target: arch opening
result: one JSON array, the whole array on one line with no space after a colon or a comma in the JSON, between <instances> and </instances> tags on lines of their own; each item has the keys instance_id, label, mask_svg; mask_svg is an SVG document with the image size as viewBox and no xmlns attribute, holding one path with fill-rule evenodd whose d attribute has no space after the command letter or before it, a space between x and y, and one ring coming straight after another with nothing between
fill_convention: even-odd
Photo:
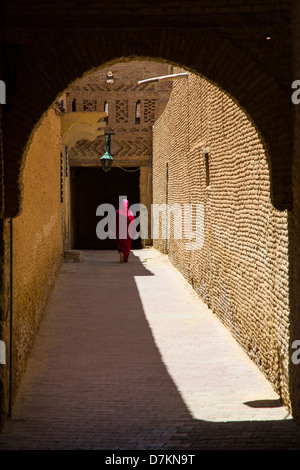
<instances>
[{"instance_id":1,"label":"arch opening","mask_svg":"<svg viewBox=\"0 0 300 470\"><path fill-rule=\"evenodd\" d=\"M214 80L215 76L211 74L212 78L205 78L206 82L214 85L217 83L218 89L226 94L227 98L229 95L233 101L238 102L238 107L247 115L247 119L251 119L260 135L261 144L265 151L265 158L268 160L271 179L271 195L273 204L280 210L285 210L287 206L286 201L282 204L277 202L275 205L276 193L281 197L279 193L274 192L274 161L274 157L270 144L270 139L263 131L263 126L259 126L260 122L259 112L258 115L258 120L255 119L256 115L253 108L246 106L248 100L239 100L235 95L231 95L228 89L224 92L224 88L218 82ZM25 166L25 159L24 157L20 163L17 184L18 189L19 187L18 208L14 215L18 215L21 211L21 205L19 205L22 198L22 188L21 184L22 176ZM42 119L40 119L33 130L26 146L25 156L28 151L34 137L35 133L42 125ZM95 72L103 70L107 67L113 68L113 66L119 63L121 59L116 59L113 61L109 61L100 67L94 68L92 71ZM149 60L149 56L130 56L123 60L125 64L132 62L137 59L140 61ZM126 119L126 108L126 104L119 104L119 112L120 120L119 124L124 122ZM151 99L147 104L147 112L145 113L144 103L141 109L141 114L144 121L146 114L151 122ZM187 70L192 73L197 72L193 75L203 79L201 74L197 71L197 67L185 67L184 70ZM169 62L164 59L160 59L159 63L169 64L170 63L174 70L180 63L175 61ZM92 113L95 109L95 103L85 103L85 112L91 111ZM16 208L13 201L9 201L9 196L7 192L7 197L8 205L6 205L8 210L7 215L13 215L13 212L10 212L10 202L12 202L11 208ZM76 107L72 106L72 112L78 112L78 102L75 97L72 102L73 104L75 99ZM130 109L135 120L136 118L136 109L133 105ZM52 106L63 95L60 92L56 97L54 101L52 101ZM81 79L89 76L91 73L91 69L90 71L84 73ZM155 63L158 59L151 57L151 62ZM76 80L70 83L74 85L79 82L77 78ZM117 79L115 73L113 83L115 84ZM109 125L111 125L111 106L110 109L110 116ZM68 86L63 92L67 92L70 87ZM68 163L71 156L68 153ZM226 288L223 294L226 298ZM42 116L45 117L47 112ZM240 96L238 92L236 96ZM233 87L228 87L229 90Z\"/></svg>"},{"instance_id":2,"label":"arch opening","mask_svg":"<svg viewBox=\"0 0 300 470\"><path fill-rule=\"evenodd\" d=\"M6 215L14 217L21 211L22 185L23 151L30 133L44 111L54 101L59 89L64 90L80 77L84 77L93 70L97 70L100 66L90 65L97 63L104 67L124 60L128 61L142 58L172 64L201 75L218 86L237 101L257 128L265 143L269 155L271 175L271 194L273 205L279 210L292 209L292 196L290 180L291 150L290 95L261 64L257 62L244 50L235 46L232 42L215 31L196 36L192 30L185 37L169 31L166 39L162 43L165 47L156 52L155 48L150 52L144 36L137 38L133 35L121 52L117 50L106 53L107 48L100 48L103 52L103 57L92 57L94 51L90 50L91 57L80 63L76 59L78 55L72 52L69 40L62 41L58 49L66 58L66 66L63 74L54 76L47 58L38 58L47 75L47 85L41 90L41 75L32 71L30 77L24 76L24 84L28 85L28 96L25 101L30 97L30 89L35 93L43 92L26 120L22 117L26 103L23 109L18 110L18 105L25 98L18 89L11 101L11 110L14 106L15 116L11 123L4 125L4 139L10 158L6 163ZM5 137L12 134L16 122L24 122L12 149L11 139ZM47 37L43 37L37 54L47 49ZM113 38L119 34L114 30L111 44L115 44ZM95 43L102 38L97 36L93 38ZM55 42L60 35L51 39ZM214 48L214 44L218 44L218 48ZM146 37L150 31L145 31ZM278 97L275 101L272 96Z\"/></svg>"},{"instance_id":3,"label":"arch opening","mask_svg":"<svg viewBox=\"0 0 300 470\"><path fill-rule=\"evenodd\" d=\"M273 374L277 353L281 354L284 341L272 344L272 354L266 359L266 352L274 338L273 329L261 345L254 308L253 325L249 339L239 324L250 324L241 316L250 308L247 300L242 308L242 301L249 284L253 291L260 290L256 284L253 266L265 257L271 262L266 266L267 278L263 281L270 291L280 276L274 274L278 267L277 251L274 256L263 250L269 242L276 243L275 227L284 227L279 237L283 241L286 225L286 213L278 214L269 202L270 190L270 160L267 147L256 127L240 105L219 87L198 73L194 74L190 69L187 79L154 83L138 87L137 82L142 76L133 77L132 71L136 63L141 66L139 74L148 62L153 68L152 76L172 74L185 70L172 63L149 61L141 57L112 62L87 72L56 98L55 102L64 101L65 114L85 113L90 116L106 108L108 101L110 118L105 127L109 132L114 131L113 144L117 165L130 172L134 166L140 171L139 182L140 202L146 203L151 218L151 202L160 204L165 190L169 204L180 202L174 188L182 188L181 196L187 190L186 202L205 204L205 224L209 223L209 245L205 255L198 258L169 239L163 248L159 240L155 245L159 250L168 252L175 265L184 273L187 268L190 273L185 275L196 290L219 315L250 355L256 360L256 350L260 351L259 366L270 372L270 381L278 388L278 377ZM63 184L61 191L67 190L62 211L64 222L64 249L87 248L74 243L74 218L71 213L72 192L80 193L79 186L73 187L82 167L82 177L86 167L99 168L99 157L103 152L104 139L102 135L90 142L81 139L70 148L60 150L63 161ZM233 279L228 283L228 267L221 257L234 259L236 254L236 266L250 266L250 280L245 284L246 275L240 279L241 293L233 287L239 274L233 263L229 263ZM140 140L147 124L151 129L154 124L154 146L152 158L152 143ZM120 80L120 70L126 70L131 79L131 91L133 95L129 98L128 86ZM149 196L149 167L153 157L154 199ZM263 235L264 242L259 241L257 235L264 220L270 221ZM159 187L162 176L167 173L159 168L160 161L167 165L168 173L167 182L161 182L163 189ZM202 188L201 171L205 180L205 198L199 202L198 188ZM229 247L227 252L224 246L225 225L232 226L232 236L225 237ZM216 179L216 156L224 166L222 176ZM203 259L212 285L199 272ZM270 313L274 309L276 293L272 292L275 297L269 297L267 309ZM73 175L69 168L77 168L77 177L73 181L65 178L65 174ZM136 141L129 145L129 131L133 132L136 124ZM157 93L163 94L159 112L156 116L154 109L158 104ZM212 259L212 253L216 251L222 247L217 261ZM250 182L249 193L245 192L243 186L247 178ZM284 286L287 276L287 265L280 281ZM155 69L155 64L159 67L165 66L166 70L158 74ZM230 183L230 178L241 171L242 175ZM226 211L218 203L227 199ZM243 257L242 251L251 251L251 257ZM107 80L108 70L113 74L113 81ZM255 217L259 212L258 223L254 231ZM219 222L219 228L212 228L214 220ZM135 122L139 103L139 123ZM250 248L246 246L247 237L251 238ZM171 158L172 151L176 157L177 165ZM136 142L142 145L138 155ZM243 235L243 241L239 240L239 229ZM41 120L36 129L44 127ZM215 218L210 214L211 210L215 211ZM285 297L282 305L287 308ZM250 211L253 217L245 217ZM151 78L147 69L146 77ZM226 213L227 219L221 218ZM226 177L229 184L226 188ZM213 283L219 286L216 290Z\"/></svg>"}]
</instances>

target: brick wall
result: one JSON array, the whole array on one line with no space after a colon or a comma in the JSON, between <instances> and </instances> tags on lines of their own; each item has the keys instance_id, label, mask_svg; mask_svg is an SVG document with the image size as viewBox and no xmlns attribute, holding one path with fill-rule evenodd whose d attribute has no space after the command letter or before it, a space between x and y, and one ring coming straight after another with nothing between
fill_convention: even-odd
<instances>
[{"instance_id":1,"label":"brick wall","mask_svg":"<svg viewBox=\"0 0 300 470\"><path fill-rule=\"evenodd\" d=\"M66 109L67 113L76 111L81 112L106 111L105 102L107 106L108 114L105 132L114 132L112 139L112 152L114 156L114 163L125 167L132 166L148 165L151 154L152 140L152 125L161 114L168 100L171 88L170 82L153 82L139 85L137 81L145 79L168 74L171 67L166 64L140 60L141 61L128 61L114 64L89 74L68 89L65 95ZM93 142L85 140L81 140L69 150L70 164L77 166L81 164L92 166L100 165L99 158L105 151L105 138L101 136ZM136 104L140 102L140 120L136 122ZM112 72L112 79L109 77Z\"/></svg>"},{"instance_id":2,"label":"brick wall","mask_svg":"<svg viewBox=\"0 0 300 470\"><path fill-rule=\"evenodd\" d=\"M200 73L235 97L258 127L268 148L272 164L271 179L271 194L275 207L283 210L292 207L290 172L293 142L290 91L291 78L292 41L296 42L294 53L295 66L293 79L299 79L298 1L282 0L257 1L245 0L190 1L178 3L171 0L158 5L146 5L136 0L129 2L110 2L107 6L94 0L88 4L76 5L64 0L59 8L48 0L41 5L34 0L29 4L4 0L2 10L3 34L1 40L5 38L5 50L0 61L1 77L8 85L6 112L3 120L5 217L16 217L22 212L23 190L22 180L24 148L33 129L43 113L71 84L88 71L117 61L144 58L166 61ZM295 338L299 338L299 287L299 222L299 180L295 174L293 185L295 204L290 226L292 290L291 301L292 306L291 327ZM1 331L8 331L9 325L6 320L8 312L7 263L9 256L9 220L0 220L0 250L1 262L0 305L5 307L1 313ZM295 366L292 388L295 398L295 407L299 409L299 372ZM296 142L294 157L294 173L299 174L298 146ZM183 185L186 170L184 166L179 177ZM294 134L298 135L298 117L295 121ZM291 18L295 25L291 29Z\"/></svg>"},{"instance_id":3,"label":"brick wall","mask_svg":"<svg viewBox=\"0 0 300 470\"><path fill-rule=\"evenodd\" d=\"M161 115L168 101L172 87L171 81L161 81L138 84L139 81L155 77L167 75L172 72L172 66L161 62L141 60L132 60L113 64L86 75L67 90L63 98L65 108L67 113L82 112L102 112L107 110L108 116L104 132L113 132L114 134L111 139L111 151L114 159L112 167L133 168L140 168L140 179L139 183L140 197L140 204L147 205L150 210L152 200L151 188L152 128L154 123ZM100 136L93 141L80 140L72 147L68 149L70 167L75 166L95 167L100 166L100 157L105 153L105 136ZM136 120L136 104L140 103L140 118ZM151 242L150 238L144 240L146 245ZM148 223L149 227L151 223L150 217ZM106 103L109 108L104 108Z\"/></svg>"},{"instance_id":4,"label":"brick wall","mask_svg":"<svg viewBox=\"0 0 300 470\"><path fill-rule=\"evenodd\" d=\"M13 376L14 394L18 386L28 359L29 354L43 315L45 306L53 287L62 260L62 206L60 198L60 120L51 108L41 121L40 125L36 130L29 145L24 171L24 197L22 214L13 221L13 319L14 331L13 342L14 346L13 369Z\"/></svg>"},{"instance_id":5,"label":"brick wall","mask_svg":"<svg viewBox=\"0 0 300 470\"><path fill-rule=\"evenodd\" d=\"M293 177L293 210L290 216L290 221L289 226L290 230L290 303L291 307L290 330L291 337L290 340L290 355L296 350L292 346L294 341L300 341L300 324L299 320L300 312L300 300L299 296L300 276L300 249L299 245L300 235L300 131L300 104L293 106L294 128ZM300 5L298 1L293 1L293 80L300 80L300 33L299 29L300 15ZM291 363L291 373L290 382L293 410L293 414L299 423L300 421L300 377L299 372L300 364L295 364Z\"/></svg>"},{"instance_id":6,"label":"brick wall","mask_svg":"<svg viewBox=\"0 0 300 470\"><path fill-rule=\"evenodd\" d=\"M188 249L187 238L175 239L173 228L181 220L171 218L171 240L154 239L154 246L160 250L168 253L172 262L192 285L197 292L227 327L241 346L264 373L288 405L289 403L289 342L288 247L287 212L275 210L270 201L270 178L267 157L257 132L244 113L230 97L204 79L191 74L188 79L175 82L169 103L161 117L154 126L153 149L153 202L157 204L198 204L204 208L204 244L193 250ZM209 147L209 161L207 167L204 150ZM194 209L192 229L196 229L196 218Z\"/></svg>"}]
</instances>

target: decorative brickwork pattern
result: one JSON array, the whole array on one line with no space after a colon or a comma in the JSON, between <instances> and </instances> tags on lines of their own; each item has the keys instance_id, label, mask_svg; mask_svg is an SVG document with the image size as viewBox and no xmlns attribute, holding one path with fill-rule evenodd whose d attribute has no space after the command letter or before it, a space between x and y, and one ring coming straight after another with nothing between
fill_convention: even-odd
<instances>
[{"instance_id":1,"label":"decorative brickwork pattern","mask_svg":"<svg viewBox=\"0 0 300 470\"><path fill-rule=\"evenodd\" d=\"M127 123L128 121L128 100L117 100L116 103L116 122L119 123Z\"/></svg>"},{"instance_id":2,"label":"decorative brickwork pattern","mask_svg":"<svg viewBox=\"0 0 300 470\"><path fill-rule=\"evenodd\" d=\"M134 140L130 139L115 139L113 143L113 154L115 158L122 157L147 157L151 155L152 143L150 139L143 139L138 137ZM103 139L99 138L93 142L82 140L77 143L71 150L72 159L81 158L83 162L85 158L95 158L99 159L99 155L103 154L105 150Z\"/></svg>"},{"instance_id":3,"label":"decorative brickwork pattern","mask_svg":"<svg viewBox=\"0 0 300 470\"><path fill-rule=\"evenodd\" d=\"M97 100L83 100L83 111L96 111L97 109Z\"/></svg>"},{"instance_id":4,"label":"decorative brickwork pattern","mask_svg":"<svg viewBox=\"0 0 300 470\"><path fill-rule=\"evenodd\" d=\"M168 253L172 262L228 328L239 343L268 378L287 405L290 405L289 388L289 302L288 219L287 212L276 211L270 202L270 177L266 154L258 134L243 112L228 96L206 81L191 74L187 82L176 82L167 108L154 126L153 171L153 202L159 204L202 204L204 208L204 246L192 251L187 248L188 238L175 239L173 229L183 220L171 218L171 240L154 240L154 246L160 250ZM196 229L197 221L194 206L192 229Z\"/></svg>"},{"instance_id":5,"label":"decorative brickwork pattern","mask_svg":"<svg viewBox=\"0 0 300 470\"><path fill-rule=\"evenodd\" d=\"M105 131L114 132L112 143L112 152L115 159L115 163L124 166L139 166L143 164L148 165L152 143L152 126L154 122L161 114L168 100L172 86L171 82L137 84L140 80L151 77L167 75L170 71L170 66L162 63L149 61L133 61L115 64L112 68L107 68L91 73L67 90L64 98L67 112L72 112L72 104L75 99L78 104L76 111L80 111L80 102L84 106L89 102L91 111L93 110L92 106L97 100L98 111L107 110L108 116ZM78 141L75 146L69 149L70 165L88 164L92 166L99 164L99 156L105 152L104 138L100 137L93 142L87 141ZM115 78L111 83L107 83L106 78L110 70ZM139 104L137 120L137 103Z\"/></svg>"},{"instance_id":6,"label":"decorative brickwork pattern","mask_svg":"<svg viewBox=\"0 0 300 470\"><path fill-rule=\"evenodd\" d=\"M80 81L72 87L72 92L87 92L92 93L96 92L101 93L108 93L112 91L112 86L109 84L96 82L94 83L86 83L90 79L85 79L83 83ZM113 91L118 92L129 92L154 91L155 87L154 87L153 83L147 83L143 84L131 83L127 84L123 83L123 84L116 85L113 87Z\"/></svg>"},{"instance_id":7,"label":"decorative brickwork pattern","mask_svg":"<svg viewBox=\"0 0 300 470\"><path fill-rule=\"evenodd\" d=\"M150 100L146 99L144 102L144 122L147 123L154 123L155 119L155 100Z\"/></svg>"}]
</instances>

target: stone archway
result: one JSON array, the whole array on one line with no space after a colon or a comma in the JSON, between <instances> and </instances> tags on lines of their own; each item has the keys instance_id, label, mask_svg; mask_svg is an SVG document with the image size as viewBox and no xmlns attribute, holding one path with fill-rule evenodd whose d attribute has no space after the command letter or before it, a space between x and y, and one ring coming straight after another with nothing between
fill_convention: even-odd
<instances>
[{"instance_id":1,"label":"stone archway","mask_svg":"<svg viewBox=\"0 0 300 470\"><path fill-rule=\"evenodd\" d=\"M271 178L271 198L275 207L280 210L291 208L292 202L290 176L292 137L289 90L245 49L237 46L223 35L211 30L192 30L187 33L183 30L173 29L155 31L155 40L153 40L153 29L143 30L114 30L109 33L109 41L106 32L86 32L44 31L43 35L33 34L24 35L19 40L22 44L22 52L19 65L21 78L17 81L14 93L8 95L8 105L3 117L5 201L5 217L15 217L20 213L22 204L22 173L24 166L25 150L31 135L41 116L55 100L57 96L75 80L94 69L113 61L130 60L140 57L172 63L202 75L232 96L245 111L249 118L255 125L263 139L269 158Z\"/></svg>"},{"instance_id":2,"label":"stone archway","mask_svg":"<svg viewBox=\"0 0 300 470\"><path fill-rule=\"evenodd\" d=\"M5 60L0 65L1 76L7 84L7 104L2 110L5 204L5 218L15 218L22 212L23 176L27 149L43 115L55 101L57 97L75 81L91 71L108 64L140 58L174 64L203 76L233 97L254 124L264 143L270 169L271 181L271 199L276 209L283 210L292 208L291 167L293 138L290 67L289 0L274 1L268 12L256 11L250 0L243 1L243 7L251 9L251 14L236 14L226 0L219 0L213 7L210 2L202 1L203 11L194 15L190 4L188 11L181 3L176 14L172 13L166 17L165 13L173 8L169 1L165 10L155 8L155 14L151 16L149 11L133 16L126 2L115 2L109 13L97 10L97 14L62 10L58 12L51 11L52 5L46 13L21 11L27 6L18 5L13 15L4 13L4 33L10 65L15 65L17 74L11 77ZM8 243L8 228L2 238L1 255ZM3 294L2 277L0 272L0 290ZM296 384L299 374L295 372L293 380ZM293 325L298 321L294 314ZM8 303L8 293L3 296ZM6 305L2 312L10 310ZM16 49L19 55L13 56ZM33 1L29 10L35 5Z\"/></svg>"}]
</instances>

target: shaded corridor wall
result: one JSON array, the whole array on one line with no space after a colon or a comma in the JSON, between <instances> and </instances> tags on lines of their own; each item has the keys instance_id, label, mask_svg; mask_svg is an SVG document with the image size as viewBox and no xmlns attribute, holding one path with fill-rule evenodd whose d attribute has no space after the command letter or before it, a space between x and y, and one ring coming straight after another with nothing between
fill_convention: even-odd
<instances>
[{"instance_id":1,"label":"shaded corridor wall","mask_svg":"<svg viewBox=\"0 0 300 470\"><path fill-rule=\"evenodd\" d=\"M288 250L287 213L275 210L270 201L270 181L267 159L263 146L255 129L241 109L222 91L202 78L190 74L189 78L174 82L173 91L167 107L153 129L153 203L158 204L200 204L204 209L204 245L194 251L187 249L187 239L174 239L173 225L181 222L171 217L171 240L154 239L154 247L169 254L170 259L192 285L200 296L227 327L241 346L258 366L281 395L285 403L289 405L288 379L289 359ZM206 166L204 151L209 146L209 166ZM195 206L192 229L196 229ZM209 168L209 182L206 172Z\"/></svg>"},{"instance_id":2,"label":"shaded corridor wall","mask_svg":"<svg viewBox=\"0 0 300 470\"><path fill-rule=\"evenodd\" d=\"M51 108L42 119L40 125L35 132L29 147L25 165L23 182L24 186L24 203L22 214L13 221L13 353L13 388L15 393L25 368L31 348L37 332L61 263L63 246L62 235L62 206L60 198L60 152L61 148L60 131L60 119Z\"/></svg>"},{"instance_id":3,"label":"shaded corridor wall","mask_svg":"<svg viewBox=\"0 0 300 470\"><path fill-rule=\"evenodd\" d=\"M295 350L293 343L300 340L300 298L299 294L300 286L300 189L300 104L293 105L294 127L293 164L292 172L293 194L293 209L290 219L290 265L291 280L290 284L291 326L291 336L290 341L291 349L290 354L292 355ZM292 30L293 36L293 80L300 80L300 2L296 0L292 1L293 7L292 15L293 19L293 26ZM293 415L300 423L300 380L299 373L300 363L291 364L291 376L290 380L293 409Z\"/></svg>"}]
</instances>

